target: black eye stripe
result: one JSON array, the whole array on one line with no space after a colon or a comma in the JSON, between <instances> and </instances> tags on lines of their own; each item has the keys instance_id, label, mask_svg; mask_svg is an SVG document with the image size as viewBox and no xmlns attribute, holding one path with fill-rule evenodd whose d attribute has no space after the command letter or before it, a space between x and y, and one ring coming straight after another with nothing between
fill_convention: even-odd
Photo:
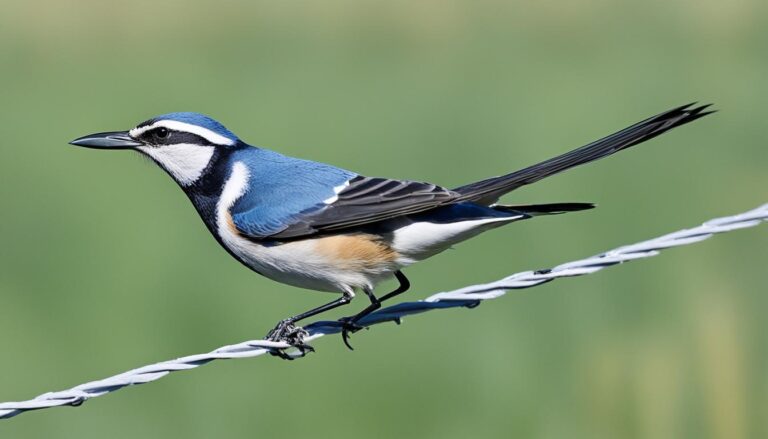
<instances>
[{"instance_id":1,"label":"black eye stripe","mask_svg":"<svg viewBox=\"0 0 768 439\"><path fill-rule=\"evenodd\" d=\"M172 131L173 135L173 143L188 143L202 145L210 145L211 143L203 137L191 133L179 131Z\"/></svg>"},{"instance_id":2,"label":"black eye stripe","mask_svg":"<svg viewBox=\"0 0 768 439\"><path fill-rule=\"evenodd\" d=\"M151 144L158 145L178 144L185 143L203 145L213 145L209 141L202 137L192 133L182 131L172 130L165 127L157 127L142 134L140 137L144 140Z\"/></svg>"}]
</instances>

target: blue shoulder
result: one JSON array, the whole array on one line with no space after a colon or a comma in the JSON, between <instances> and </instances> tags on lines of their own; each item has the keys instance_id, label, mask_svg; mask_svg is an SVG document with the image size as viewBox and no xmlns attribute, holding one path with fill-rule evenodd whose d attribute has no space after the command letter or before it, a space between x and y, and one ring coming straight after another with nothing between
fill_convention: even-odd
<instances>
[{"instance_id":1,"label":"blue shoulder","mask_svg":"<svg viewBox=\"0 0 768 439\"><path fill-rule=\"evenodd\" d=\"M278 233L301 219L302 215L326 207L325 200L332 199L336 194L336 190L358 174L329 165L285 156L272 151L258 148L248 148L232 153L231 161L244 163L249 171L248 190L234 205L231 210L232 217L237 229L248 236L265 237Z\"/></svg>"}]
</instances>

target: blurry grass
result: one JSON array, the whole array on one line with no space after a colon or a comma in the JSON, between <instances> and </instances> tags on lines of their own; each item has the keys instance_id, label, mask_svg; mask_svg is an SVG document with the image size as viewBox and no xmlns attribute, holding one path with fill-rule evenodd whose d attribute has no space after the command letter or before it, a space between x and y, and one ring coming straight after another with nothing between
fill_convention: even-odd
<instances>
[{"instance_id":1,"label":"blurry grass","mask_svg":"<svg viewBox=\"0 0 768 439\"><path fill-rule=\"evenodd\" d=\"M269 282L234 262L208 235L186 199L164 174L133 155L72 149L66 141L89 132L126 128L157 113L189 110L210 113L249 142L373 175L421 179L452 186L509 171L577 146L663 110L696 99L714 102L724 111L613 158L524 189L508 198L514 202L595 201L599 210L532 221L490 233L407 271L415 286L410 298L568 260L765 203L766 48L766 5L756 0L634 3L593 0L572 2L350 2L6 2L0 15L1 198L0 333L6 334L0 381L0 400L22 399L143 364L262 335L278 319L326 300L325 296ZM333 340L321 341L318 354L295 364L263 360L224 363L88 403L83 409L28 414L3 425L7 437L265 436L492 437L763 437L767 434L762 415L768 402L768 344L762 310L768 306L762 274L768 255L768 234L757 228L580 279L552 283L470 311L460 310L406 320L403 326L379 328L356 335L354 354Z\"/></svg>"}]
</instances>

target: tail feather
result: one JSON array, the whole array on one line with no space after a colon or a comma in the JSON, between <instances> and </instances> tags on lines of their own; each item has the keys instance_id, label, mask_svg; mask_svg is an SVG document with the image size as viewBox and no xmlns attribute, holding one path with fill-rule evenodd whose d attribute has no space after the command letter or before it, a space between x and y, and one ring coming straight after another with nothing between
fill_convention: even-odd
<instances>
[{"instance_id":1,"label":"tail feather","mask_svg":"<svg viewBox=\"0 0 768 439\"><path fill-rule=\"evenodd\" d=\"M599 159L651 139L671 129L695 120L716 111L704 111L711 105L696 106L692 103L665 112L640 122L611 135L564 154L503 176L495 177L452 189L462 195L461 200L470 201L486 205L494 203L500 196L517 188L540 180L573 167Z\"/></svg>"},{"instance_id":2,"label":"tail feather","mask_svg":"<svg viewBox=\"0 0 768 439\"><path fill-rule=\"evenodd\" d=\"M548 204L516 205L500 205L496 204L489 206L495 210L505 212L519 212L531 216L550 215L591 209L596 206L592 203L550 203Z\"/></svg>"}]
</instances>

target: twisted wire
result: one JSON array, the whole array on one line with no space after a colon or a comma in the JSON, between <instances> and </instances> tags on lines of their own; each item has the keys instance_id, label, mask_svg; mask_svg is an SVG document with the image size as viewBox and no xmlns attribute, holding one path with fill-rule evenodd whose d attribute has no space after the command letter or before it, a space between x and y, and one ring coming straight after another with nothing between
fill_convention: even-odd
<instances>
[{"instance_id":1,"label":"twisted wire","mask_svg":"<svg viewBox=\"0 0 768 439\"><path fill-rule=\"evenodd\" d=\"M447 292L437 293L421 301L407 302L380 309L361 320L359 324L367 326L393 321L399 323L403 317L433 310L460 307L475 307L483 301L500 297L512 290L534 287L558 278L587 275L624 262L656 256L664 249L692 244L707 239L716 234L753 227L768 219L768 203L757 208L740 214L710 220L697 227L682 230L634 244L624 246L587 258L562 264L550 269L520 272L490 283L474 285ZM193 369L217 360L255 357L280 350L292 358L302 357L305 353L294 350L287 343L264 340L252 340L221 347L208 353L192 355L141 367L107 378L82 384L67 390L46 393L26 401L0 403L0 419L7 419L28 411L60 406L78 406L88 400L126 387L155 381L173 372ZM338 333L342 329L339 321L318 321L304 327L309 334L304 342L310 342L325 335Z\"/></svg>"}]
</instances>

